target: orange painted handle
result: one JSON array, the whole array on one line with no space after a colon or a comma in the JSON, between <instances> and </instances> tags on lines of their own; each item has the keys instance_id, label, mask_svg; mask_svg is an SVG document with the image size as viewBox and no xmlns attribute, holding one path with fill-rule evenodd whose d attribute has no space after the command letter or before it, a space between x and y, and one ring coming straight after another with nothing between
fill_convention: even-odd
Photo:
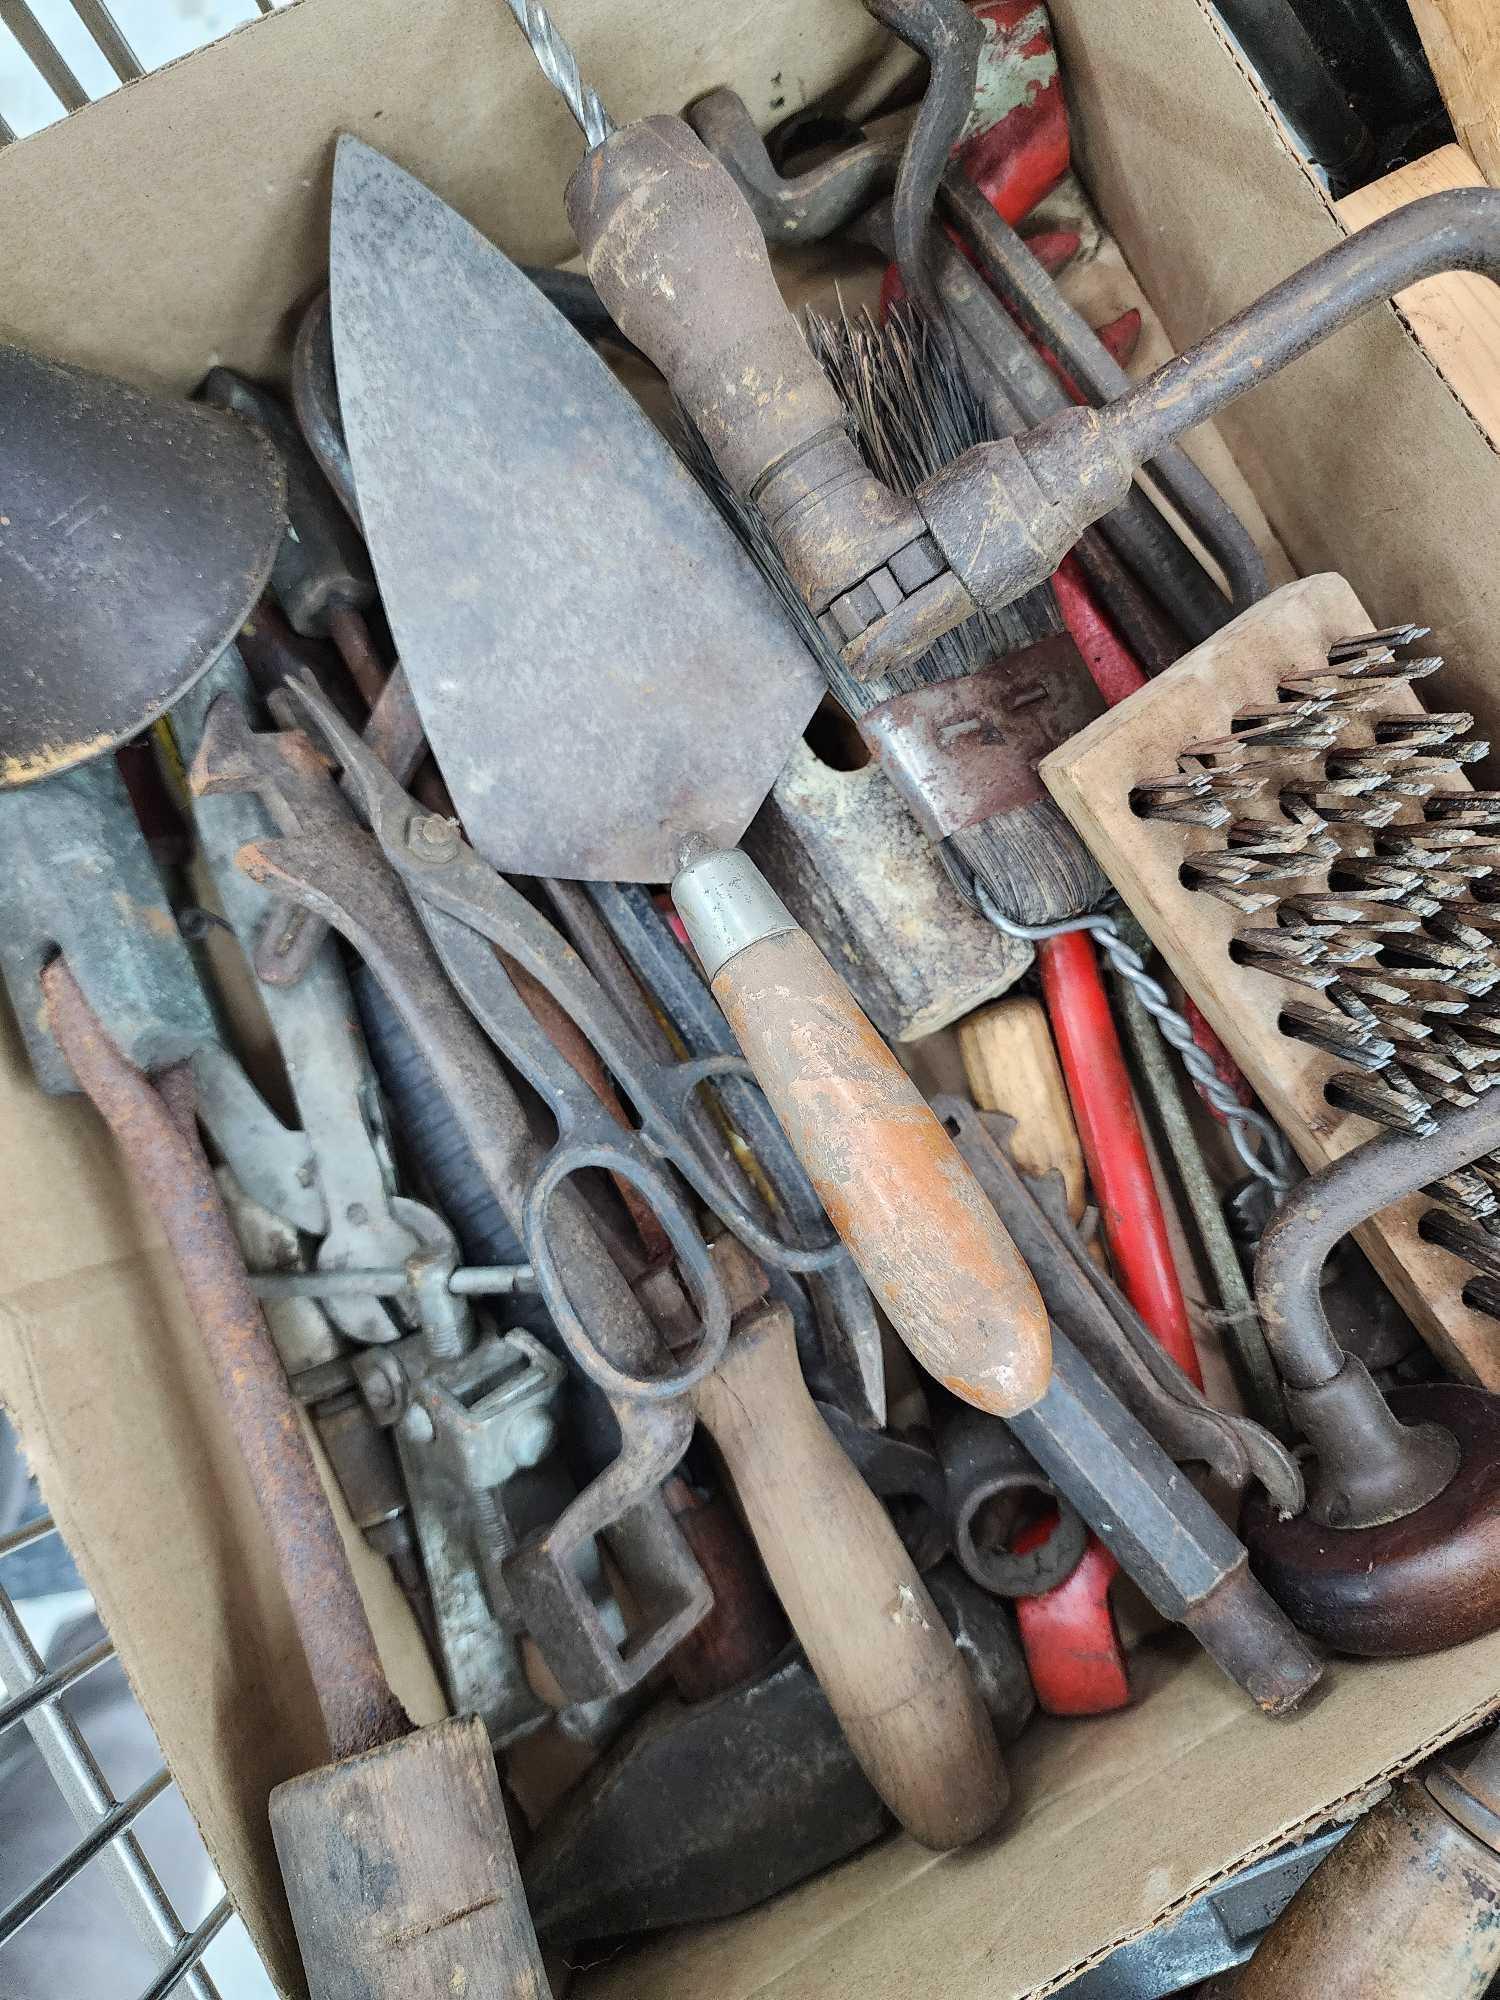
<instances>
[{"instance_id":1,"label":"orange painted handle","mask_svg":"<svg viewBox=\"0 0 1500 2000\"><path fill-rule=\"evenodd\" d=\"M941 1124L810 937L799 929L765 937L735 953L712 980L712 989L777 1116L872 1291L921 1365L962 1399L994 1415L1005 1416L1026 1409L1045 1392L1051 1372L1050 1335L1046 1312L1029 1270Z\"/></svg>"}]
</instances>

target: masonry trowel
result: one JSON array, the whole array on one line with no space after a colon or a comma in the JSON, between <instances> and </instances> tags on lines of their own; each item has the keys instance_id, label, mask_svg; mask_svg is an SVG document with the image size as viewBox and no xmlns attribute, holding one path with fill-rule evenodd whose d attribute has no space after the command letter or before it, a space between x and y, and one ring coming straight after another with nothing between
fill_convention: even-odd
<instances>
[{"instance_id":1,"label":"masonry trowel","mask_svg":"<svg viewBox=\"0 0 1500 2000\"><path fill-rule=\"evenodd\" d=\"M501 252L413 177L348 135L339 144L332 203L331 294L337 380L363 523L395 639L433 750L474 848L503 873L671 884L673 900L739 1043L872 1291L921 1364L962 1398L999 1416L1026 1408L1046 1390L1051 1360L1047 1317L1032 1277L946 1132L821 953L736 845L820 699L821 678L778 602L661 433L583 339Z\"/></svg>"}]
</instances>

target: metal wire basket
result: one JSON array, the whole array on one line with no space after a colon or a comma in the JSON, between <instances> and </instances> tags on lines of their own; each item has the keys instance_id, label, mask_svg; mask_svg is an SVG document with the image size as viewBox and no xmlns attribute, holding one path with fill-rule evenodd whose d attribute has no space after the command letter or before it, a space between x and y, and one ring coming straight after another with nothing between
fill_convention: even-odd
<instances>
[{"instance_id":1,"label":"metal wire basket","mask_svg":"<svg viewBox=\"0 0 1500 2000\"><path fill-rule=\"evenodd\" d=\"M154 2000L178 1992L199 2000L269 2000L269 1985L117 1661L114 1649L51 1521L33 1497L0 1414L0 1570L0 1992L9 2000ZM203 1962L212 1947L216 1971Z\"/></svg>"},{"instance_id":2,"label":"metal wire basket","mask_svg":"<svg viewBox=\"0 0 1500 2000\"><path fill-rule=\"evenodd\" d=\"M261 14L270 13L290 0L113 0L0 0L0 146L26 135Z\"/></svg>"}]
</instances>

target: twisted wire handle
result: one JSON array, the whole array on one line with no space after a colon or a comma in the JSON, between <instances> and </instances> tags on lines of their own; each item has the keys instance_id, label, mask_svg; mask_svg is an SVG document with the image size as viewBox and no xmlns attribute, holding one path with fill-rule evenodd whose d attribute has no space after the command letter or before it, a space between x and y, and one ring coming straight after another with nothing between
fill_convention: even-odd
<instances>
[{"instance_id":1,"label":"twisted wire handle","mask_svg":"<svg viewBox=\"0 0 1500 2000\"><path fill-rule=\"evenodd\" d=\"M1111 917L1097 912L1062 922L1029 926L1015 922L1000 911L985 887L976 877L973 887L976 899L987 919L1005 934L1031 943L1084 930L1096 938L1114 971L1132 985L1166 1041L1175 1049L1201 1094L1226 1121L1235 1148L1248 1170L1280 1193L1290 1187L1293 1178L1290 1154L1285 1137L1265 1114L1242 1103L1233 1088L1219 1076L1212 1061L1195 1042L1190 1024L1172 1005L1164 986L1146 971L1142 955L1127 943Z\"/></svg>"},{"instance_id":2,"label":"twisted wire handle","mask_svg":"<svg viewBox=\"0 0 1500 2000\"><path fill-rule=\"evenodd\" d=\"M525 35L541 71L562 98L583 133L590 148L600 145L615 128L597 93L582 80L576 56L539 0L506 0L512 14Z\"/></svg>"}]
</instances>

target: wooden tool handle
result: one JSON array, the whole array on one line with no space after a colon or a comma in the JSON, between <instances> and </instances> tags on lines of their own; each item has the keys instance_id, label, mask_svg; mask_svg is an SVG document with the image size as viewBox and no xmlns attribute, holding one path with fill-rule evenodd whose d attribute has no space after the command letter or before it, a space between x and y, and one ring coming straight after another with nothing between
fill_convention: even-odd
<instances>
[{"instance_id":1,"label":"wooden tool handle","mask_svg":"<svg viewBox=\"0 0 1500 2000\"><path fill-rule=\"evenodd\" d=\"M794 928L760 938L734 953L713 976L712 989L781 1123L868 1285L921 1365L959 1397L994 1415L1008 1416L1028 1407L1045 1392L1050 1374L1050 1331L1037 1285L943 1127L808 934Z\"/></svg>"},{"instance_id":2,"label":"wooden tool handle","mask_svg":"<svg viewBox=\"0 0 1500 2000\"><path fill-rule=\"evenodd\" d=\"M969 1016L957 1026L958 1043L970 1094L979 1110L1006 1114L1015 1121L1007 1147L1017 1169L1037 1177L1056 1169L1063 1179L1069 1212L1075 1222L1081 1219L1087 1202L1083 1155L1070 1100L1045 1011L1039 1000L1013 994Z\"/></svg>"},{"instance_id":3,"label":"wooden tool handle","mask_svg":"<svg viewBox=\"0 0 1500 2000\"><path fill-rule=\"evenodd\" d=\"M730 174L680 119L655 115L634 121L586 153L566 192L567 213L600 298L621 330L655 362L703 434L718 464L737 491L747 494L768 467L821 433L841 431L845 412L777 289L760 226Z\"/></svg>"},{"instance_id":4,"label":"wooden tool handle","mask_svg":"<svg viewBox=\"0 0 1500 2000\"><path fill-rule=\"evenodd\" d=\"M1247 1966L1206 1989L1220 2000L1416 2000L1479 2000L1500 1965L1500 1857L1443 1812L1421 1783L1408 1778L1363 1817L1311 1874L1271 1927Z\"/></svg>"},{"instance_id":5,"label":"wooden tool handle","mask_svg":"<svg viewBox=\"0 0 1500 2000\"><path fill-rule=\"evenodd\" d=\"M957 1648L889 1519L824 1425L802 1380L790 1315L778 1305L756 1315L732 1337L723 1363L698 1391L699 1411L720 1449L761 1555L797 1635L866 1776L905 1828L928 1847L946 1851L992 1829L1006 1804L1008 1787L994 1732Z\"/></svg>"},{"instance_id":6,"label":"wooden tool handle","mask_svg":"<svg viewBox=\"0 0 1500 2000\"><path fill-rule=\"evenodd\" d=\"M312 2000L517 2000L550 2000L551 1991L527 1907L488 1738L480 1720L470 1716L433 1725L381 1748L284 1782L270 1794L270 1822Z\"/></svg>"}]
</instances>

